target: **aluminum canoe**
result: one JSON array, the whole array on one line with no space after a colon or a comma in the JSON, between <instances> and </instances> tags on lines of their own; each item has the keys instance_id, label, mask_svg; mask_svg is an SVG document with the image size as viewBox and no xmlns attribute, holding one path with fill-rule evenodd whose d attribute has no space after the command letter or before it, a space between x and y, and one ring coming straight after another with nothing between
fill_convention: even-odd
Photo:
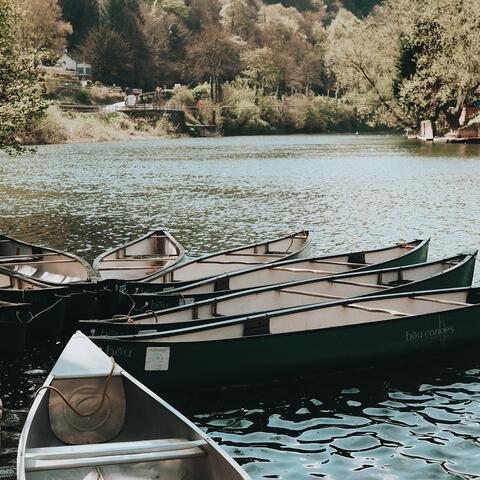
<instances>
[{"instance_id":1,"label":"aluminum canoe","mask_svg":"<svg viewBox=\"0 0 480 480\"><path fill-rule=\"evenodd\" d=\"M17 460L17 480L129 480L133 479L152 480L156 479L171 480L249 480L248 475L217 445L190 421L115 363L78 331L70 340L37 396L29 413L20 438Z\"/></svg>"}]
</instances>

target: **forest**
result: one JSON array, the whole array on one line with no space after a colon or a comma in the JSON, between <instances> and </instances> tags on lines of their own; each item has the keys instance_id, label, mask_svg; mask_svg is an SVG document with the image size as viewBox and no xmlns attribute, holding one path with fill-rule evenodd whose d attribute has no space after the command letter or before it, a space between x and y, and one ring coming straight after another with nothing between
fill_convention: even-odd
<instances>
[{"instance_id":1,"label":"forest","mask_svg":"<svg viewBox=\"0 0 480 480\"><path fill-rule=\"evenodd\" d=\"M281 2L265 0L0 0L5 5L14 3L16 19L15 49L39 56L44 65L54 65L65 48L74 56L92 64L95 79L104 84L153 90L158 87L177 85L174 100L188 108L195 107L201 120L207 121L213 115L227 133L353 131L373 128L416 129L421 120L427 119L444 129L456 128L462 108L478 99L480 82L480 0L285 0Z\"/></svg>"}]
</instances>

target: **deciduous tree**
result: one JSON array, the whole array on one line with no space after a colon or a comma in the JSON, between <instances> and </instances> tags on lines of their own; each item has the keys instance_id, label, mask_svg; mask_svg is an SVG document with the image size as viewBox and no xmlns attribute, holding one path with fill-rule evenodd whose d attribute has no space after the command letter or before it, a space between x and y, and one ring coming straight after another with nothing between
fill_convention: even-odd
<instances>
[{"instance_id":1,"label":"deciduous tree","mask_svg":"<svg viewBox=\"0 0 480 480\"><path fill-rule=\"evenodd\" d=\"M14 0L0 0L0 133L0 148L11 153L21 151L21 137L28 132L33 122L41 117L46 107L40 96L37 88L38 76L36 69L37 59L31 51L19 46L16 37L21 20L17 12Z\"/></svg>"}]
</instances>

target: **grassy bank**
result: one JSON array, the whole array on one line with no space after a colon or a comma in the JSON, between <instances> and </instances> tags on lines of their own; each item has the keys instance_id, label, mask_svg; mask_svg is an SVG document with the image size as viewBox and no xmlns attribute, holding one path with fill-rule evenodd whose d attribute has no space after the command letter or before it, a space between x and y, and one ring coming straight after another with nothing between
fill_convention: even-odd
<instances>
[{"instance_id":1,"label":"grassy bank","mask_svg":"<svg viewBox=\"0 0 480 480\"><path fill-rule=\"evenodd\" d=\"M167 120L163 119L153 122L141 118L133 119L127 115L119 112L109 113L77 113L63 112L55 105L51 105L44 116L32 129L28 136L24 139L24 143L28 145L68 143L81 143L120 140L155 138L178 135L176 127Z\"/></svg>"}]
</instances>

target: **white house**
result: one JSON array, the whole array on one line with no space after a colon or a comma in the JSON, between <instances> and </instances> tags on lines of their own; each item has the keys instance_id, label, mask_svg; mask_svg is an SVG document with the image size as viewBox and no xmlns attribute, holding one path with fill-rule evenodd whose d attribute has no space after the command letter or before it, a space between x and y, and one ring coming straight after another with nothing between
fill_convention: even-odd
<instances>
[{"instance_id":1,"label":"white house","mask_svg":"<svg viewBox=\"0 0 480 480\"><path fill-rule=\"evenodd\" d=\"M77 66L77 62L69 55L68 54L66 50L65 51L58 61L57 66L67 71L72 71L76 72Z\"/></svg>"},{"instance_id":2,"label":"white house","mask_svg":"<svg viewBox=\"0 0 480 480\"><path fill-rule=\"evenodd\" d=\"M78 62L68 54L66 50L65 51L58 61L57 66L66 71L74 72L78 78L92 78L92 65L84 62Z\"/></svg>"}]
</instances>

